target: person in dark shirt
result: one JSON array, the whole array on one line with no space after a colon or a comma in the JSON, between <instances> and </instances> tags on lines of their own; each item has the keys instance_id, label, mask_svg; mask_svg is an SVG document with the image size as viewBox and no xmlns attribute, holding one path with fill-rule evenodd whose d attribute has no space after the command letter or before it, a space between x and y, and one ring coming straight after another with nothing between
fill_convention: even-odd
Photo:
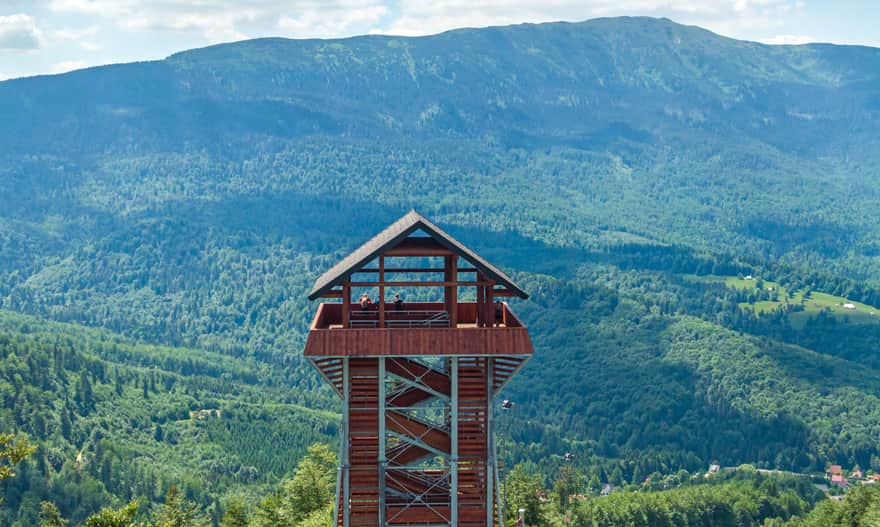
<instances>
[{"instance_id":1,"label":"person in dark shirt","mask_svg":"<svg viewBox=\"0 0 880 527\"><path fill-rule=\"evenodd\" d=\"M399 294L396 294L393 302L396 310L400 311L403 310L403 301L400 296Z\"/></svg>"}]
</instances>

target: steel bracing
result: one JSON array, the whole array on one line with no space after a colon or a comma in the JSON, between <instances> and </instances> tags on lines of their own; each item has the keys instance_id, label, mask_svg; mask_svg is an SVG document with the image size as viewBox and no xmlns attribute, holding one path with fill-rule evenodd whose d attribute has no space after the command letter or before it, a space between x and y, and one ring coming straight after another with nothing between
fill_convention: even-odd
<instances>
[{"instance_id":1,"label":"steel bracing","mask_svg":"<svg viewBox=\"0 0 880 527\"><path fill-rule=\"evenodd\" d=\"M497 377L508 377L528 357L506 356L437 356L402 357L350 357L311 360L343 397L343 419L336 517L340 527L447 526L483 527L497 525L501 518L499 476L492 427L493 400L498 390Z\"/></svg>"}]
</instances>

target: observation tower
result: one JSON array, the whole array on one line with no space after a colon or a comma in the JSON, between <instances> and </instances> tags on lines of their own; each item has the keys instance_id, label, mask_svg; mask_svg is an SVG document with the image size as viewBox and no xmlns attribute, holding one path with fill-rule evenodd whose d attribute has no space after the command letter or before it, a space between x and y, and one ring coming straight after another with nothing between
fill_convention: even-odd
<instances>
[{"instance_id":1,"label":"observation tower","mask_svg":"<svg viewBox=\"0 0 880 527\"><path fill-rule=\"evenodd\" d=\"M493 527L504 524L493 430L493 399L534 352L526 327L500 298L528 296L508 276L413 210L379 233L318 278L308 298L335 299L319 305L312 324L304 354L343 400L343 412L335 517L337 527Z\"/></svg>"}]
</instances>

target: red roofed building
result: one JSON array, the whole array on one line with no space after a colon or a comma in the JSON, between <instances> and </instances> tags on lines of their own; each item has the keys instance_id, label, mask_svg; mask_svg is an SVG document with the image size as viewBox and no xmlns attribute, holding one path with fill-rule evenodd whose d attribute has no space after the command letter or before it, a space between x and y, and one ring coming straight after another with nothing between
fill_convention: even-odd
<instances>
[{"instance_id":1,"label":"red roofed building","mask_svg":"<svg viewBox=\"0 0 880 527\"><path fill-rule=\"evenodd\" d=\"M827 470L827 474L834 476L835 475L841 475L842 473L842 469L841 465L831 465Z\"/></svg>"},{"instance_id":2,"label":"red roofed building","mask_svg":"<svg viewBox=\"0 0 880 527\"><path fill-rule=\"evenodd\" d=\"M847 480L840 474L835 474L834 476L833 474L831 480L832 484L836 485L842 488L847 486Z\"/></svg>"}]
</instances>

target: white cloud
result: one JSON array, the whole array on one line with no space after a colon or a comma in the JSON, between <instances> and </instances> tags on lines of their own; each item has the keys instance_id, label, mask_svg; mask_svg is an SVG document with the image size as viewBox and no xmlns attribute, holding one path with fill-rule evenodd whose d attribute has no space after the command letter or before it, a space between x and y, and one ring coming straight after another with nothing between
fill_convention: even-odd
<instances>
[{"instance_id":1,"label":"white cloud","mask_svg":"<svg viewBox=\"0 0 880 527\"><path fill-rule=\"evenodd\" d=\"M209 42L216 42L245 39L249 36L237 29L239 23L255 21L256 17L255 13L249 10L231 10L227 12L205 14L198 12L184 12L165 17L146 13L124 17L118 21L119 28L129 31L139 31L168 30L182 33L195 32L201 33Z\"/></svg>"},{"instance_id":2,"label":"white cloud","mask_svg":"<svg viewBox=\"0 0 880 527\"><path fill-rule=\"evenodd\" d=\"M111 20L122 30L143 32L162 31L201 34L209 43L276 34L280 30L289 36L304 37L330 37L364 32L390 13L386 0L149 0L44 0L52 12L97 16Z\"/></svg>"},{"instance_id":3,"label":"white cloud","mask_svg":"<svg viewBox=\"0 0 880 527\"><path fill-rule=\"evenodd\" d=\"M784 34L782 35L777 35L771 38L761 40L764 44L785 45L799 45L814 42L816 42L816 39L812 37L804 35L790 35Z\"/></svg>"},{"instance_id":4,"label":"white cloud","mask_svg":"<svg viewBox=\"0 0 880 527\"><path fill-rule=\"evenodd\" d=\"M96 52L101 50L101 46L97 42L97 38L99 33L99 29L97 25L80 28L66 28L55 30L50 33L51 37L55 40L76 42L82 49L91 52Z\"/></svg>"},{"instance_id":5,"label":"white cloud","mask_svg":"<svg viewBox=\"0 0 880 527\"><path fill-rule=\"evenodd\" d=\"M49 3L49 8L54 11L65 12L73 12L87 14L104 14L108 13L108 4L112 4L112 2L103 2L100 0L51 0Z\"/></svg>"},{"instance_id":6,"label":"white cloud","mask_svg":"<svg viewBox=\"0 0 880 527\"><path fill-rule=\"evenodd\" d=\"M203 0L162 0L158 1L142 0L48 0L48 8L53 12L97 16L112 20L118 28L128 31L170 31L184 33L198 33L211 42L248 38L237 27L241 24L255 21L261 16L265 17L277 12L277 6L262 7L261 4L274 2L220 0L215 1Z\"/></svg>"},{"instance_id":7,"label":"white cloud","mask_svg":"<svg viewBox=\"0 0 880 527\"><path fill-rule=\"evenodd\" d=\"M285 36L294 37L330 37L353 34L364 31L364 27L372 27L379 23L390 14L389 8L379 3L372 3L366 2L362 5L338 5L328 10L325 5L317 9L307 9L292 15L285 14L279 18L277 26Z\"/></svg>"},{"instance_id":8,"label":"white cloud","mask_svg":"<svg viewBox=\"0 0 880 527\"><path fill-rule=\"evenodd\" d=\"M35 20L32 16L22 13L5 16L0 16L0 50L34 50L41 47L42 39L42 34L36 24Z\"/></svg>"},{"instance_id":9,"label":"white cloud","mask_svg":"<svg viewBox=\"0 0 880 527\"><path fill-rule=\"evenodd\" d=\"M93 38L98 34L98 25L91 25L91 26L80 28L66 28L55 30L50 33L53 38L64 40L79 40Z\"/></svg>"},{"instance_id":10,"label":"white cloud","mask_svg":"<svg viewBox=\"0 0 880 527\"><path fill-rule=\"evenodd\" d=\"M84 68L90 66L87 62L79 60L70 60L66 61L63 61L52 64L49 71L53 74L57 74L64 73L75 70Z\"/></svg>"}]
</instances>

